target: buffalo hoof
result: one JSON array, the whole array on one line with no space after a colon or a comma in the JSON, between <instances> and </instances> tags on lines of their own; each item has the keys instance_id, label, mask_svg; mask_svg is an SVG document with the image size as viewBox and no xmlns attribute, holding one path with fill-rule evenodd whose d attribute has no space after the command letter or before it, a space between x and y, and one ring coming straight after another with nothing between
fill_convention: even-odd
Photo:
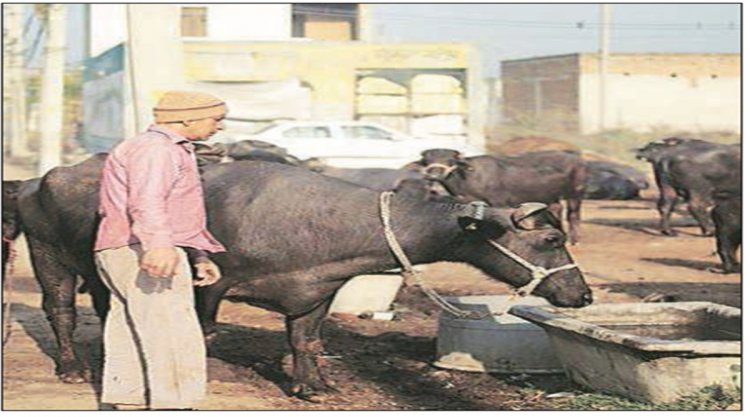
<instances>
[{"instance_id":1,"label":"buffalo hoof","mask_svg":"<svg viewBox=\"0 0 750 417\"><path fill-rule=\"evenodd\" d=\"M677 236L677 232L671 229L667 229L665 230L661 230L661 234L666 236L673 237Z\"/></svg>"},{"instance_id":2,"label":"buffalo hoof","mask_svg":"<svg viewBox=\"0 0 750 417\"><path fill-rule=\"evenodd\" d=\"M218 332L211 332L213 333L205 334L204 335L204 342L206 346L208 346L215 340L218 335Z\"/></svg>"},{"instance_id":3,"label":"buffalo hoof","mask_svg":"<svg viewBox=\"0 0 750 417\"><path fill-rule=\"evenodd\" d=\"M720 274L724 274L741 273L741 266L739 265L733 265L727 266L725 265L720 268L716 267L712 267L708 269L709 271L710 272Z\"/></svg>"},{"instance_id":4,"label":"buffalo hoof","mask_svg":"<svg viewBox=\"0 0 750 417\"><path fill-rule=\"evenodd\" d=\"M78 384L88 382L90 379L90 374L88 370L75 369L57 373L59 378L63 383L74 384Z\"/></svg>"},{"instance_id":5,"label":"buffalo hoof","mask_svg":"<svg viewBox=\"0 0 750 417\"><path fill-rule=\"evenodd\" d=\"M292 395L302 400L314 403L322 403L340 392L335 388L322 382L315 382L307 384L303 383L294 384L291 389Z\"/></svg>"}]
</instances>

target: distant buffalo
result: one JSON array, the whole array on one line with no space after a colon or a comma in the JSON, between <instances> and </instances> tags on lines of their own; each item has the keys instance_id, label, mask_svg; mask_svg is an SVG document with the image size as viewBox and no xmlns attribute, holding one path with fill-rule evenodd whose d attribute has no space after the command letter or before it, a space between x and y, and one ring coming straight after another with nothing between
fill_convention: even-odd
<instances>
[{"instance_id":1,"label":"distant buffalo","mask_svg":"<svg viewBox=\"0 0 750 417\"><path fill-rule=\"evenodd\" d=\"M464 157L457 151L450 149L431 149L423 152L421 159L407 165L407 169L419 170L432 180L439 181L449 193L462 200L482 200L496 207L511 206L530 201L537 201L549 204L559 220L562 210L560 199L567 199L567 218L569 226L570 243L575 244L579 239L580 208L584 193L586 176L586 165L579 153L564 151L545 151L526 153L516 157L486 156Z\"/></svg>"},{"instance_id":2,"label":"distant buffalo","mask_svg":"<svg viewBox=\"0 0 750 417\"><path fill-rule=\"evenodd\" d=\"M714 203L712 195L717 182L728 177L738 178L741 156L740 145L728 145L709 142L702 140L673 137L651 142L636 151L636 158L648 161L652 164L655 178L660 191L658 206L660 214L660 229L663 234L671 236L677 235L670 225L670 218L679 196L687 202L689 211L698 222L704 236L712 236L716 230L709 216L709 209Z\"/></svg>"}]
</instances>

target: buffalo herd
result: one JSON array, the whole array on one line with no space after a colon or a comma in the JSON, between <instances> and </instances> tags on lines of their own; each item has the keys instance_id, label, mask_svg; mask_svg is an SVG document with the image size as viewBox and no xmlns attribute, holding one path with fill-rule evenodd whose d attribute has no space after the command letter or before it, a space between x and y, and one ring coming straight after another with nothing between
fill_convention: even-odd
<instances>
[{"instance_id":1,"label":"buffalo herd","mask_svg":"<svg viewBox=\"0 0 750 417\"><path fill-rule=\"evenodd\" d=\"M467 157L451 149L431 149L400 169L348 169L328 167L314 159L302 161L278 147L259 141L243 141L229 145L198 145L196 153L203 181L209 228L229 251L211 256L224 272L221 281L208 287L196 287L196 308L206 336L213 334L219 301L230 288L242 288L254 305L284 314L293 357L292 394L308 400L329 389L315 360L323 351L320 326L338 289L352 277L402 267L384 231L384 212L389 218L393 236L414 264L442 261L463 262L479 268L490 277L521 288L533 280L531 271L504 251L508 250L527 263L552 271L533 292L557 306L581 307L592 303L591 292L569 255L565 242L574 244L581 238L579 230L581 202L584 198L635 199L648 185L644 175L624 163L586 160L576 149L536 150L511 156L498 154ZM3 181L3 263L5 268L9 243L22 233L26 236L34 272L43 293L43 308L52 325L59 347L57 374L63 382L83 382L90 375L73 350L76 280L81 276L102 321L108 312L108 291L98 278L91 249L96 230L99 177L106 154L98 154L74 166L55 168L40 178L23 181ZM660 230L667 236L676 234L668 222L678 198L684 199L705 236L715 235L723 273L740 271L736 253L741 241L741 163L739 146L674 137L651 142L636 151L636 157L651 162L659 192ZM567 207L567 234L561 225L563 201ZM382 196L393 196L386 207Z\"/></svg>"}]
</instances>

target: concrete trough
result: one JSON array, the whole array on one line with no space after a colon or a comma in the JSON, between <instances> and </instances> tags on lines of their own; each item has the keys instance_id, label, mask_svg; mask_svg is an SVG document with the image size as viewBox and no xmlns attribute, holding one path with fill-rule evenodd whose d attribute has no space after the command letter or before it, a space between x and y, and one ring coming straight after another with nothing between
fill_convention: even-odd
<instances>
[{"instance_id":1,"label":"concrete trough","mask_svg":"<svg viewBox=\"0 0 750 417\"><path fill-rule=\"evenodd\" d=\"M475 372L543 374L550 373L563 373L562 368L543 329L527 321L509 314L490 317L479 320L458 318L442 310L439 320L439 327L436 346L436 359L433 363L436 367ZM499 295L445 297L450 303L463 310L487 312L498 311L508 303L508 296ZM544 299L536 297L527 297L511 301L510 305L549 305Z\"/></svg>"},{"instance_id":2,"label":"concrete trough","mask_svg":"<svg viewBox=\"0 0 750 417\"><path fill-rule=\"evenodd\" d=\"M376 274L356 276L347 282L338 290L330 307L328 312L335 313L341 313L357 315L364 313L384 312L389 310L403 282L403 278L398 273L384 273L380 274Z\"/></svg>"},{"instance_id":3,"label":"concrete trough","mask_svg":"<svg viewBox=\"0 0 750 417\"><path fill-rule=\"evenodd\" d=\"M740 383L741 343L741 309L707 302L678 302L674 303L632 303L592 305L581 309L565 309L548 306L514 306L509 313L534 323L545 329L567 375L576 382L592 389L621 395L637 401L657 403L670 402L695 392L706 386L717 384L727 388L738 387Z\"/></svg>"}]
</instances>

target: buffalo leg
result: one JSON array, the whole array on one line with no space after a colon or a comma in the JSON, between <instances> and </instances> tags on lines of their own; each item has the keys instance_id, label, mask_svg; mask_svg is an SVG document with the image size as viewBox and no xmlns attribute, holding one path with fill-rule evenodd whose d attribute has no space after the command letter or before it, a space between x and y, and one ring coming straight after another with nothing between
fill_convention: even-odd
<instances>
[{"instance_id":1,"label":"buffalo leg","mask_svg":"<svg viewBox=\"0 0 750 417\"><path fill-rule=\"evenodd\" d=\"M577 198L571 198L567 200L567 217L569 232L570 240L571 244L575 245L579 241L580 235L579 233L580 223L581 199Z\"/></svg>"},{"instance_id":2,"label":"buffalo leg","mask_svg":"<svg viewBox=\"0 0 750 417\"><path fill-rule=\"evenodd\" d=\"M660 214L660 230L663 235L672 236L676 236L676 232L671 226L670 221L671 215L677 203L677 192L670 186L660 186L660 193L658 203L658 210Z\"/></svg>"},{"instance_id":3,"label":"buffalo leg","mask_svg":"<svg viewBox=\"0 0 750 417\"><path fill-rule=\"evenodd\" d=\"M97 275L90 275L86 274L84 278L87 284L94 308L99 319L103 326L109 309L109 300L110 292L102 282Z\"/></svg>"},{"instance_id":4,"label":"buffalo leg","mask_svg":"<svg viewBox=\"0 0 750 417\"><path fill-rule=\"evenodd\" d=\"M703 236L713 236L715 232L715 228L713 223L709 216L708 209L711 203L704 197L695 195L692 195L688 201L688 208L691 214L698 222Z\"/></svg>"},{"instance_id":5,"label":"buffalo leg","mask_svg":"<svg viewBox=\"0 0 750 417\"><path fill-rule=\"evenodd\" d=\"M741 272L741 266L736 257L736 253L740 244L740 239L733 236L722 236L717 234L716 241L717 239L717 250L722 262L722 268L725 273L736 273Z\"/></svg>"},{"instance_id":6,"label":"buffalo leg","mask_svg":"<svg viewBox=\"0 0 750 417\"><path fill-rule=\"evenodd\" d=\"M311 311L305 314L297 316L286 316L287 331L293 355L293 371L291 392L294 395L307 400L315 401L315 394L336 391L327 384L322 376L317 362L319 356L323 351L323 347L320 332L322 324L332 300L330 297Z\"/></svg>"},{"instance_id":7,"label":"buffalo leg","mask_svg":"<svg viewBox=\"0 0 750 417\"><path fill-rule=\"evenodd\" d=\"M562 204L558 201L557 202L551 203L548 204L548 209L551 214L560 221L562 222L563 218L563 208Z\"/></svg>"},{"instance_id":8,"label":"buffalo leg","mask_svg":"<svg viewBox=\"0 0 750 417\"><path fill-rule=\"evenodd\" d=\"M59 346L59 360L56 372L60 379L66 383L84 383L89 377L88 369L80 362L75 353L74 348L73 335L76 323L75 296L76 275L59 262L56 250L29 238L30 255L36 276L43 293L43 308L51 324Z\"/></svg>"},{"instance_id":9,"label":"buffalo leg","mask_svg":"<svg viewBox=\"0 0 750 417\"><path fill-rule=\"evenodd\" d=\"M722 262L722 270L715 272L732 273L741 272L741 267L736 257L736 253L741 242L742 235L741 224L741 217L732 215L727 207L717 206L711 213L716 225L716 239L717 251ZM738 214L741 209L741 203L739 203L737 209Z\"/></svg>"},{"instance_id":10,"label":"buffalo leg","mask_svg":"<svg viewBox=\"0 0 750 417\"><path fill-rule=\"evenodd\" d=\"M224 277L214 284L206 287L198 287L196 290L196 300L195 305L197 314L206 340L210 341L216 333L216 318L220 301L229 288L236 282Z\"/></svg>"}]
</instances>

